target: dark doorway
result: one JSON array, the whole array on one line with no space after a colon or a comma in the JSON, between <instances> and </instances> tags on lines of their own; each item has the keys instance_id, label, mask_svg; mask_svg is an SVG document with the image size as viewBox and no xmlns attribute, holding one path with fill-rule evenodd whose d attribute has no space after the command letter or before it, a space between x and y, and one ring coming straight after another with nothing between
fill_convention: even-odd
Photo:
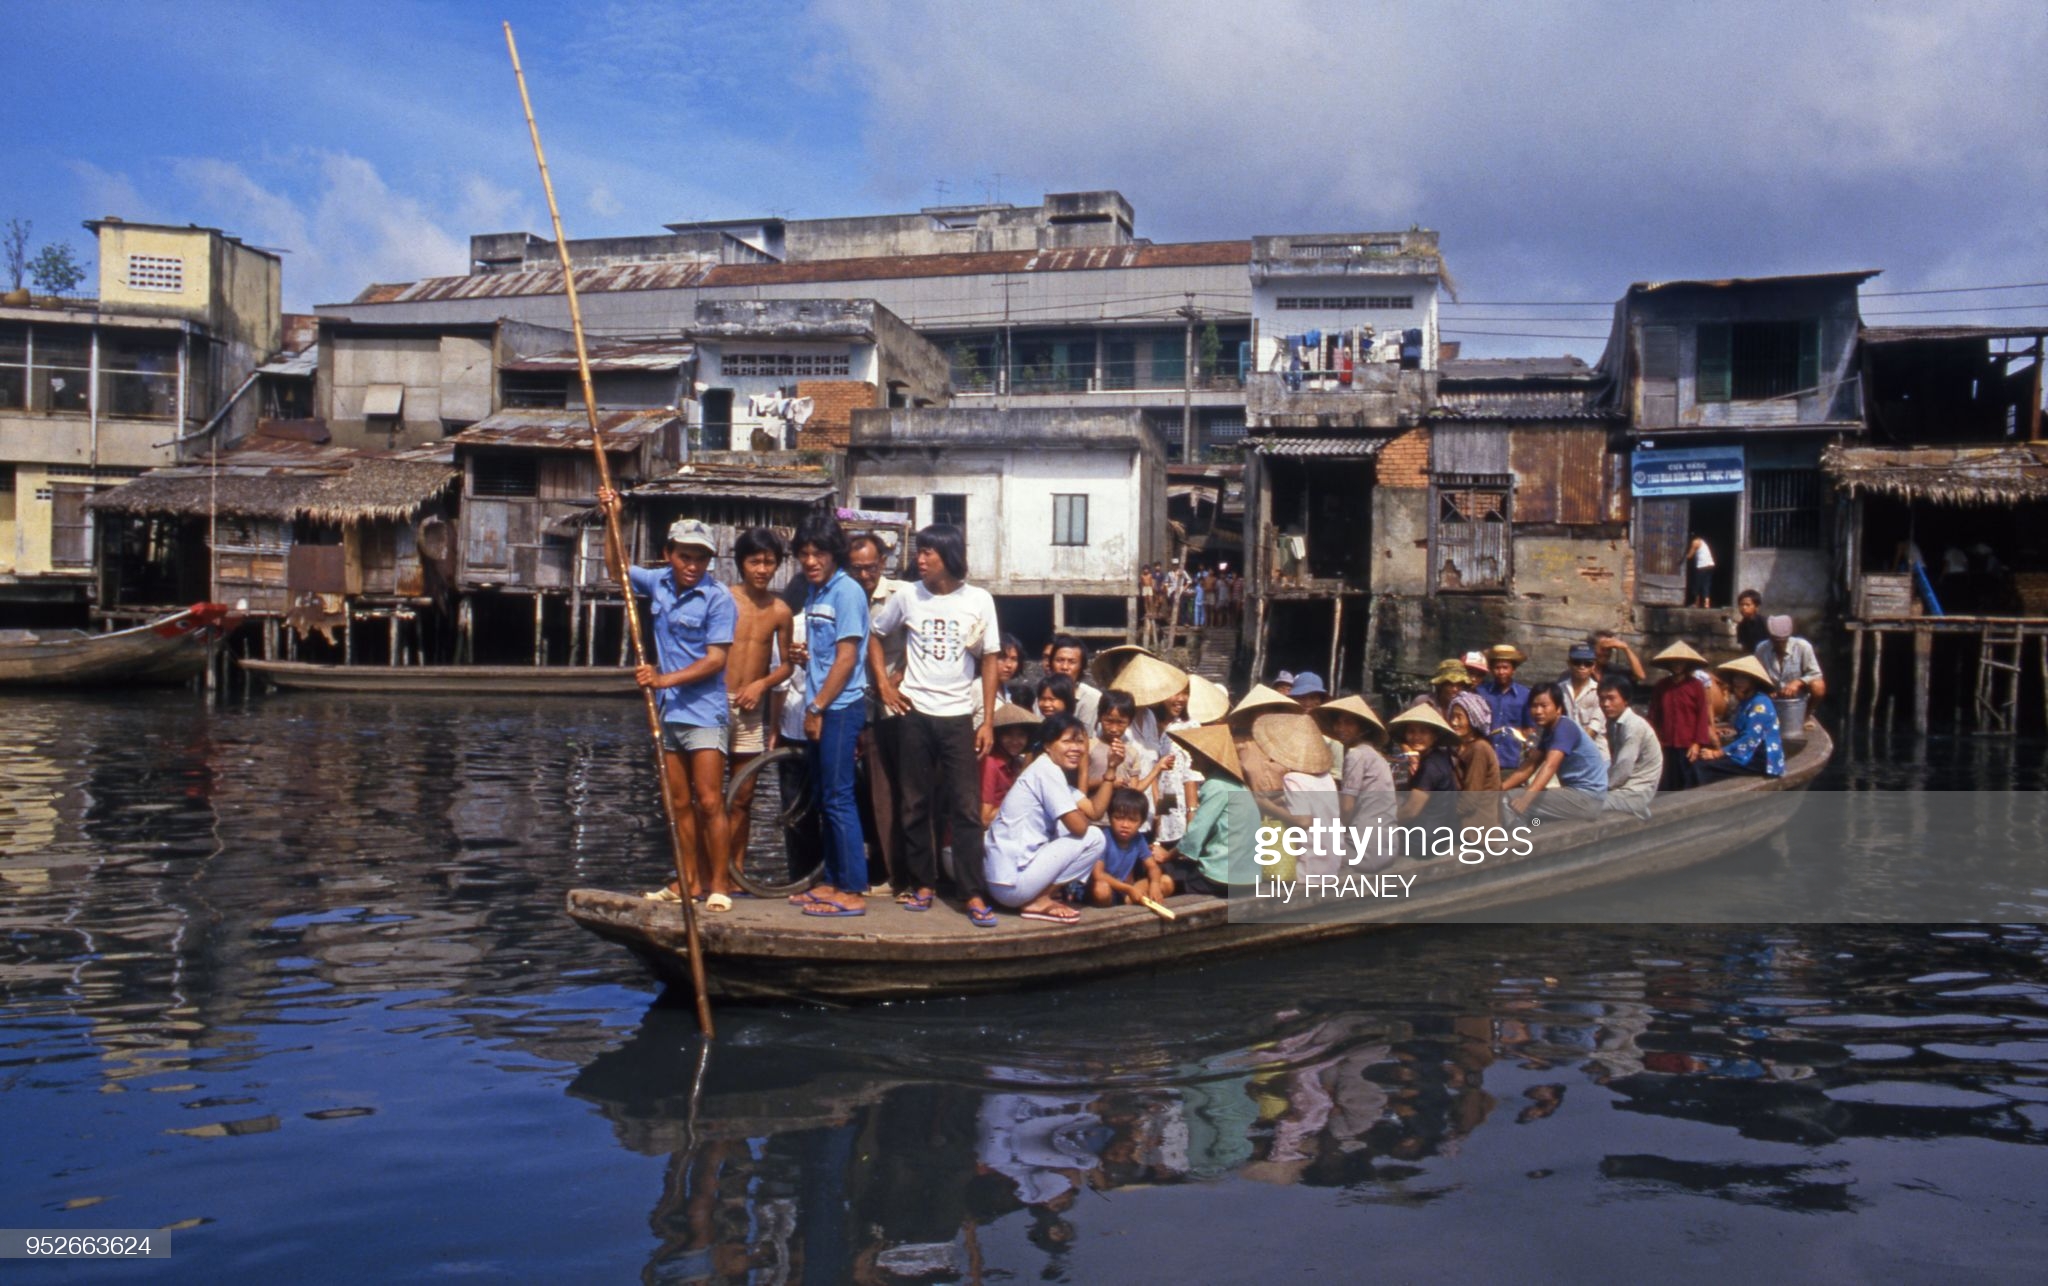
<instances>
[{"instance_id":1,"label":"dark doorway","mask_svg":"<svg viewBox=\"0 0 2048 1286\"><path fill-rule=\"evenodd\" d=\"M701 401L703 419L699 444L700 449L707 451L729 451L731 446L734 394L730 389L710 389L703 394Z\"/></svg>"},{"instance_id":2,"label":"dark doorway","mask_svg":"<svg viewBox=\"0 0 2048 1286\"><path fill-rule=\"evenodd\" d=\"M1710 607L1721 608L1731 606L1736 591L1733 581L1735 571L1738 497L1736 493L1690 496L1688 531L1704 540L1715 561L1711 579Z\"/></svg>"}]
</instances>

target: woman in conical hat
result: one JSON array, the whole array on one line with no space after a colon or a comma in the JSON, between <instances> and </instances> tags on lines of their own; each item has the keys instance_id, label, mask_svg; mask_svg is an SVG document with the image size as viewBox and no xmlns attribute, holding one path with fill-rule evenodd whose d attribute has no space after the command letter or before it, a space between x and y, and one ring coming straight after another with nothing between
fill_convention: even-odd
<instances>
[{"instance_id":1,"label":"woman in conical hat","mask_svg":"<svg viewBox=\"0 0 2048 1286\"><path fill-rule=\"evenodd\" d=\"M1231 728L1221 725L1175 729L1170 735L1189 755L1194 767L1203 775L1198 802L1176 855L1163 864L1163 872L1179 892L1225 897L1233 883L1250 884L1256 869L1252 863L1261 819L1257 803L1244 783Z\"/></svg>"},{"instance_id":2,"label":"woman in conical hat","mask_svg":"<svg viewBox=\"0 0 2048 1286\"><path fill-rule=\"evenodd\" d=\"M1710 683L1702 681L1700 672L1708 665L1705 658L1687 644L1679 641L1652 656L1651 663L1665 667L1669 672L1652 687L1648 702L1648 720L1663 750L1664 766L1658 789L1668 791L1682 790L1697 784L1696 762L1701 751L1715 749Z\"/></svg>"},{"instance_id":3,"label":"woman in conical hat","mask_svg":"<svg viewBox=\"0 0 2048 1286\"><path fill-rule=\"evenodd\" d=\"M1294 824L1305 827L1321 823L1326 837L1342 827L1344 815L1338 785L1331 772L1334 761L1326 738L1309 713L1271 712L1258 715L1253 722L1252 731L1254 744L1283 771L1281 807ZM1297 869L1306 874L1337 874L1347 854L1326 843L1322 854L1313 851L1301 858Z\"/></svg>"},{"instance_id":4,"label":"woman in conical hat","mask_svg":"<svg viewBox=\"0 0 2048 1286\"><path fill-rule=\"evenodd\" d=\"M1752 656L1743 656L1716 667L1731 683L1733 716L1730 739L1724 746L1699 752L1695 765L1704 780L1730 776L1782 777L1784 770L1782 737L1768 671Z\"/></svg>"},{"instance_id":5,"label":"woman in conical hat","mask_svg":"<svg viewBox=\"0 0 2048 1286\"><path fill-rule=\"evenodd\" d=\"M1339 787L1344 816L1354 820L1391 817L1395 803L1395 786L1391 768L1381 748L1388 739L1387 727L1362 696L1352 695L1330 702L1313 712L1319 726L1344 747Z\"/></svg>"},{"instance_id":6,"label":"woman in conical hat","mask_svg":"<svg viewBox=\"0 0 2048 1286\"><path fill-rule=\"evenodd\" d=\"M1407 791L1396 812L1397 819L1406 823L1421 818L1440 824L1456 824L1451 798L1457 791L1456 769L1449 748L1457 739L1451 724L1428 703L1408 707L1389 721L1389 731L1402 748L1402 757L1407 769Z\"/></svg>"}]
</instances>

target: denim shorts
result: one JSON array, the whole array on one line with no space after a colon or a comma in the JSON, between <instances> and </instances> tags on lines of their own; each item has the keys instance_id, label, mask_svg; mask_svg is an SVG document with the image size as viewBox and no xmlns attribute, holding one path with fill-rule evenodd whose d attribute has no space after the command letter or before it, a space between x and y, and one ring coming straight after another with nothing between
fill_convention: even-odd
<instances>
[{"instance_id":1,"label":"denim shorts","mask_svg":"<svg viewBox=\"0 0 2048 1286\"><path fill-rule=\"evenodd\" d=\"M685 753L703 750L726 751L728 732L725 727L692 725L678 722L664 722L662 726L662 745L668 752Z\"/></svg>"}]
</instances>

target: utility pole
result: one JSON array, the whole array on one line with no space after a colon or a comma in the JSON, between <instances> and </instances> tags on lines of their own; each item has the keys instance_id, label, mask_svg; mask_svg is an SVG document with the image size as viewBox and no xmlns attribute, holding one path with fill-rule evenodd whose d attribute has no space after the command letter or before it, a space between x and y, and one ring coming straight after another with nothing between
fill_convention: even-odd
<instances>
[{"instance_id":1,"label":"utility pole","mask_svg":"<svg viewBox=\"0 0 2048 1286\"><path fill-rule=\"evenodd\" d=\"M1192 412L1192 396L1194 365L1194 329L1202 314L1193 302L1194 292L1185 292L1186 303L1175 311L1185 320L1184 371L1184 390L1182 428L1182 464L1196 464L1195 439Z\"/></svg>"}]
</instances>

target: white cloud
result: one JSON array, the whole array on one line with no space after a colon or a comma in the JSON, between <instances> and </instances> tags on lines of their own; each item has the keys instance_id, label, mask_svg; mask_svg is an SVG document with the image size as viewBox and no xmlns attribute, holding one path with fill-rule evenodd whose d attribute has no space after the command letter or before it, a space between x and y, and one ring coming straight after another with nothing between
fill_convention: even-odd
<instances>
[{"instance_id":1,"label":"white cloud","mask_svg":"<svg viewBox=\"0 0 2048 1286\"><path fill-rule=\"evenodd\" d=\"M153 205L144 199L126 175L109 171L85 160L72 160L67 164L77 183L81 206L95 218L108 215L139 222L157 221L159 217Z\"/></svg>"},{"instance_id":2,"label":"white cloud","mask_svg":"<svg viewBox=\"0 0 2048 1286\"><path fill-rule=\"evenodd\" d=\"M586 204L593 214L606 218L615 217L624 213L624 206L612 192L608 185L600 183L590 191Z\"/></svg>"}]
</instances>

